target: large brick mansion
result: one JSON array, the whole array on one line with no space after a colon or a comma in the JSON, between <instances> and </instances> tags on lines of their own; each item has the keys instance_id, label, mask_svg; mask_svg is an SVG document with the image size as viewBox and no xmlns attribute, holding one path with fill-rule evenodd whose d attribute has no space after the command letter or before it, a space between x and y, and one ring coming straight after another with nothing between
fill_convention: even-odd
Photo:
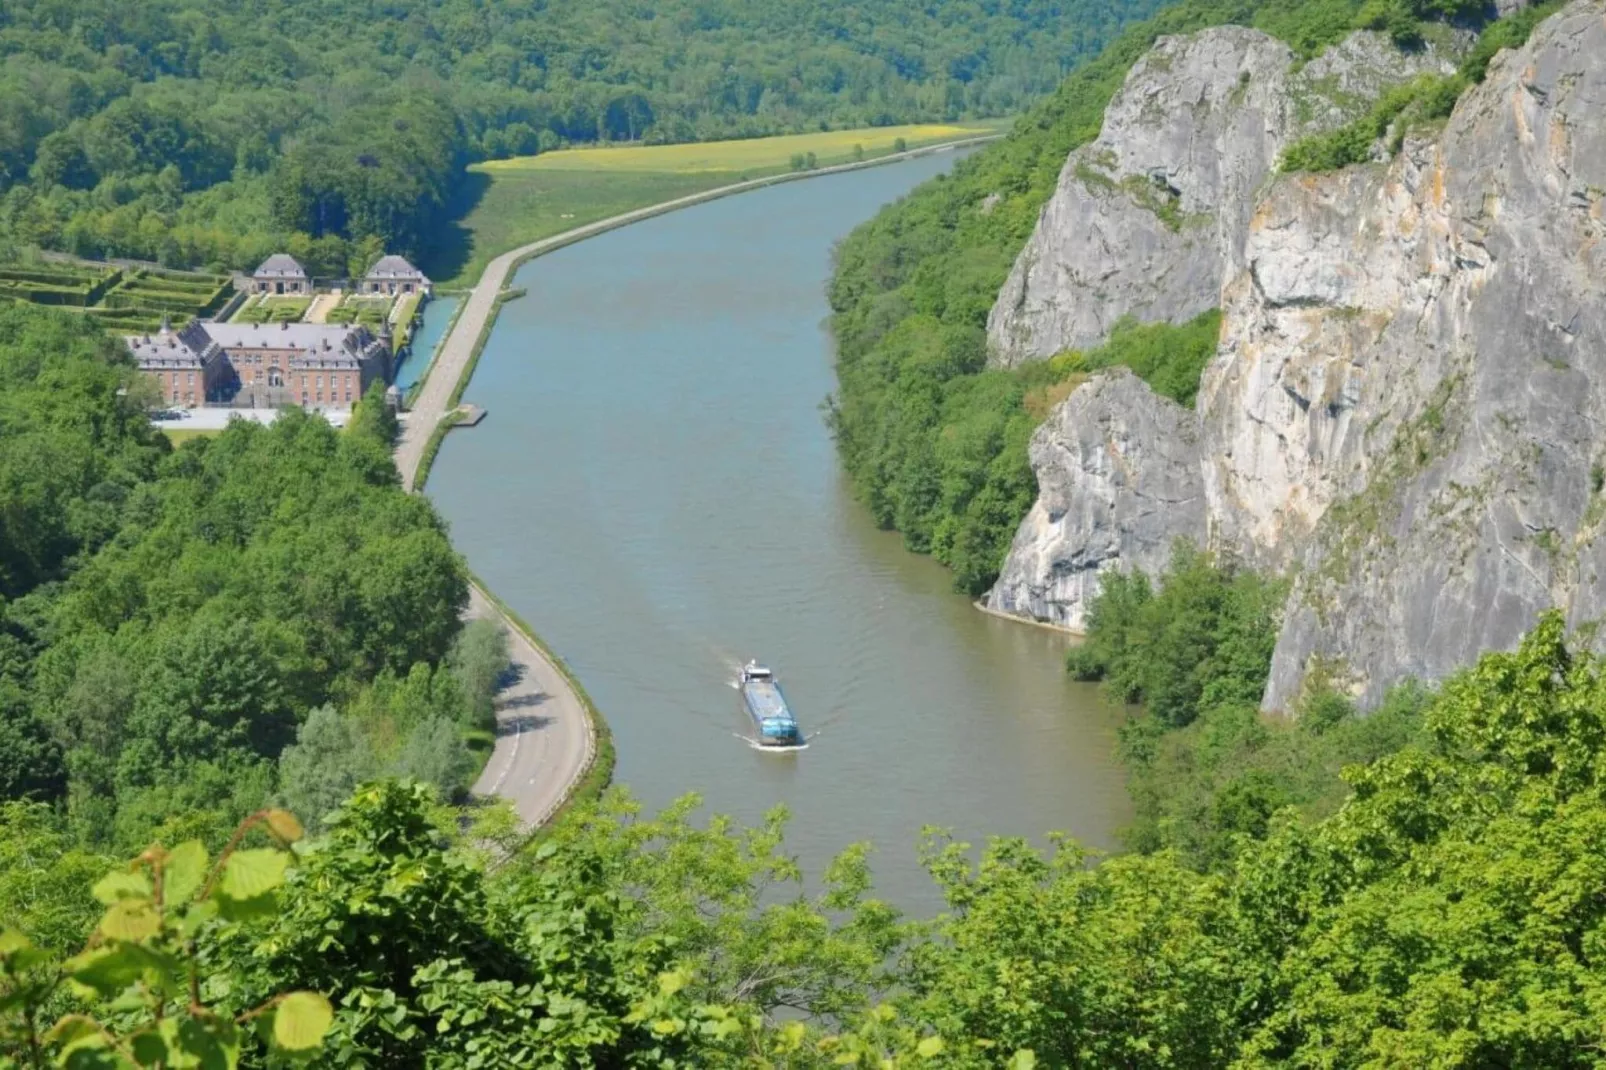
<instances>
[{"instance_id":1,"label":"large brick mansion","mask_svg":"<svg viewBox=\"0 0 1606 1070\"><path fill-rule=\"evenodd\" d=\"M389 383L394 371L389 326L382 327L378 335L359 323L293 322L239 322L199 320L175 330L165 322L158 332L124 338L140 369L155 379L166 406L187 408L205 405L270 408L290 404L313 409L348 410L376 379ZM254 302L340 302L340 293L320 294L306 270L291 255L277 254L268 258L247 278L237 278L235 286ZM405 298L430 293L431 281L402 257L391 255L380 258L352 288L363 301Z\"/></svg>"},{"instance_id":2,"label":"large brick mansion","mask_svg":"<svg viewBox=\"0 0 1606 1070\"><path fill-rule=\"evenodd\" d=\"M358 325L287 323L262 325L197 321L177 331L165 326L157 333L126 339L141 370L154 377L167 404L180 408L209 404L272 408L291 403L314 409L349 409L375 379L389 381L391 356L387 342Z\"/></svg>"}]
</instances>

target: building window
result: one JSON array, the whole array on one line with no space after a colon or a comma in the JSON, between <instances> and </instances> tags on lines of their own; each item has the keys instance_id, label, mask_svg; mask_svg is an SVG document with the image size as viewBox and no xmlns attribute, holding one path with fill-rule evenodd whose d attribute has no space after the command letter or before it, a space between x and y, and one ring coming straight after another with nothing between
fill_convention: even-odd
<instances>
[{"instance_id":1,"label":"building window","mask_svg":"<svg viewBox=\"0 0 1606 1070\"><path fill-rule=\"evenodd\" d=\"M189 371L186 375L186 385L192 387L194 384L194 373Z\"/></svg>"},{"instance_id":2,"label":"building window","mask_svg":"<svg viewBox=\"0 0 1606 1070\"><path fill-rule=\"evenodd\" d=\"M309 403L309 396L304 390L301 395L301 404L304 406Z\"/></svg>"}]
</instances>

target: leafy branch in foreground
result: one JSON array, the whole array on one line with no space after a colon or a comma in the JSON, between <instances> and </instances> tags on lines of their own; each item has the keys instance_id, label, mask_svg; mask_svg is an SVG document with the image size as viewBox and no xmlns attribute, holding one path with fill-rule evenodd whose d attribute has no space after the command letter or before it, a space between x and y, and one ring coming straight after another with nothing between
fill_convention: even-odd
<instances>
[{"instance_id":1,"label":"leafy branch in foreground","mask_svg":"<svg viewBox=\"0 0 1606 1070\"><path fill-rule=\"evenodd\" d=\"M326 997L311 991L282 992L239 1014L221 1011L209 999L206 950L216 938L244 923L275 914L275 894L294 859L289 847L304 835L300 822L288 811L269 809L247 817L214 863L198 839L168 849L156 844L96 883L92 895L107 908L83 951L59 966L13 928L0 933L0 1053L37 1068L52 1063L76 1068L179 1067L230 1068L237 1066L247 1030L253 1030L270 1050L294 1057L318 1050L334 1014ZM49 1009L67 1002L90 1008L61 1014L47 1027ZM247 835L260 828L273 845L244 848Z\"/></svg>"}]
</instances>

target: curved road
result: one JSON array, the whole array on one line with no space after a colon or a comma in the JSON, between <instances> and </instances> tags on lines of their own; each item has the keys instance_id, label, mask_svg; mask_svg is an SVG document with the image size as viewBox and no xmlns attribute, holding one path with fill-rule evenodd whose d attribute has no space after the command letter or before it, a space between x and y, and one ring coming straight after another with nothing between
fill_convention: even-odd
<instances>
[{"instance_id":1,"label":"curved road","mask_svg":"<svg viewBox=\"0 0 1606 1070\"><path fill-rule=\"evenodd\" d=\"M468 618L498 620L507 631L515 680L497 696L498 731L495 749L473 789L479 795L499 795L511 802L522 820L532 827L545 823L567 798L574 785L595 759L595 740L583 706L560 670L508 619L477 585L472 585Z\"/></svg>"},{"instance_id":2,"label":"curved road","mask_svg":"<svg viewBox=\"0 0 1606 1070\"><path fill-rule=\"evenodd\" d=\"M498 697L498 736L493 753L473 791L480 795L496 794L510 801L524 821L534 827L551 818L595 760L595 736L581 701L557 666L476 585L472 585L468 618L500 620L507 632L516 681ZM467 369L476 343L490 324L500 294L515 268L530 258L623 225L727 195L780 182L863 168L995 139L998 135L985 135L864 161L743 181L603 219L503 253L492 260L468 296L449 335L440 344L420 394L404 419L394 458L406 488L412 491L426 444L447 410L447 401Z\"/></svg>"}]
</instances>

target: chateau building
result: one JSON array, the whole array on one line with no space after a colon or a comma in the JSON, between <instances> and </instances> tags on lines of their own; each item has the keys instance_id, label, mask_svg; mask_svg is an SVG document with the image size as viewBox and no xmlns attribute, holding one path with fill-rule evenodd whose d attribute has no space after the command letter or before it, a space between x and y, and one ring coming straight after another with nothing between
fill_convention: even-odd
<instances>
[{"instance_id":1,"label":"chateau building","mask_svg":"<svg viewBox=\"0 0 1606 1070\"><path fill-rule=\"evenodd\" d=\"M362 280L359 287L360 292L366 294L396 295L431 292L431 281L408 261L399 255L386 255L374 263Z\"/></svg>"},{"instance_id":2,"label":"chateau building","mask_svg":"<svg viewBox=\"0 0 1606 1070\"><path fill-rule=\"evenodd\" d=\"M250 292L256 294L281 294L310 295L312 291L311 280L303 267L291 256L281 253L268 257L251 275Z\"/></svg>"},{"instance_id":3,"label":"chateau building","mask_svg":"<svg viewBox=\"0 0 1606 1070\"><path fill-rule=\"evenodd\" d=\"M375 379L389 380L391 356L387 340L358 325L290 323L260 325L196 321L176 332L165 325L157 334L127 337L127 345L141 369L156 378L167 404L188 407L209 403L271 408L293 403L312 409L349 409Z\"/></svg>"}]
</instances>

